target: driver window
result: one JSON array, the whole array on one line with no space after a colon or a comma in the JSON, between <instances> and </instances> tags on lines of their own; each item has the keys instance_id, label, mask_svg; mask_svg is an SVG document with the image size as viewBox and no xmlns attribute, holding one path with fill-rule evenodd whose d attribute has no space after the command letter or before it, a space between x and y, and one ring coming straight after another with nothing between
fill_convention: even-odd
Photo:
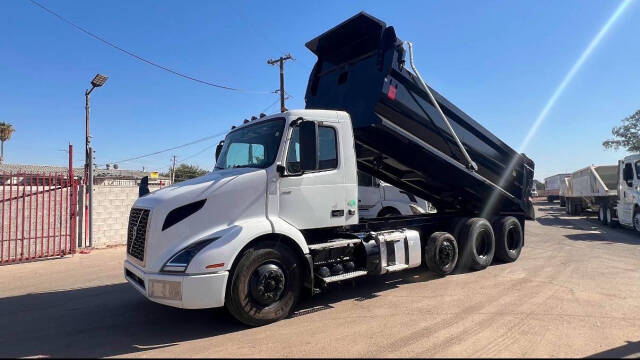
<instances>
[{"instance_id":1,"label":"driver window","mask_svg":"<svg viewBox=\"0 0 640 360\"><path fill-rule=\"evenodd\" d=\"M287 152L286 167L288 173L298 173L301 171L300 166L300 155L299 132L299 127L294 127L289 145Z\"/></svg>"},{"instance_id":2,"label":"driver window","mask_svg":"<svg viewBox=\"0 0 640 360\"><path fill-rule=\"evenodd\" d=\"M636 161L635 163L636 177L638 179L640 179L640 161Z\"/></svg>"},{"instance_id":3,"label":"driver window","mask_svg":"<svg viewBox=\"0 0 640 360\"><path fill-rule=\"evenodd\" d=\"M633 186L633 168L631 163L626 163L623 172L623 179L629 187Z\"/></svg>"}]
</instances>

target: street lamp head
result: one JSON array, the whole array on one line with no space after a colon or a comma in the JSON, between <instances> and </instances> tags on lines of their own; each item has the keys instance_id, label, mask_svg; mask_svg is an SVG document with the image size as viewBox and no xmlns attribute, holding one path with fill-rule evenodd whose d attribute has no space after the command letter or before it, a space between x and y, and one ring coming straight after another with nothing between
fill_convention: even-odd
<instances>
[{"instance_id":1,"label":"street lamp head","mask_svg":"<svg viewBox=\"0 0 640 360\"><path fill-rule=\"evenodd\" d=\"M108 78L109 77L99 74L97 74L91 82L91 85L94 87L100 87L105 84Z\"/></svg>"}]
</instances>

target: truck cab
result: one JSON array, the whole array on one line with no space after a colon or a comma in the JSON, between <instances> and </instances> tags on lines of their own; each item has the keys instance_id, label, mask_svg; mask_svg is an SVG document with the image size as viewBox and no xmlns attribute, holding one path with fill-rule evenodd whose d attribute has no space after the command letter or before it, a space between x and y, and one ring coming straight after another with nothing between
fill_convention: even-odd
<instances>
[{"instance_id":1,"label":"truck cab","mask_svg":"<svg viewBox=\"0 0 640 360\"><path fill-rule=\"evenodd\" d=\"M635 230L640 231L640 155L633 155L625 157L619 163L618 204L617 211L619 222L622 225L635 228Z\"/></svg>"},{"instance_id":2,"label":"truck cab","mask_svg":"<svg viewBox=\"0 0 640 360\"><path fill-rule=\"evenodd\" d=\"M366 219L389 216L410 215L420 215L428 213L434 213L435 211L429 202L397 188L380 180L375 177L358 170L358 200L359 216Z\"/></svg>"},{"instance_id":3,"label":"truck cab","mask_svg":"<svg viewBox=\"0 0 640 360\"><path fill-rule=\"evenodd\" d=\"M160 189L138 199L131 210L125 275L131 284L153 301L183 308L197 308L223 306L229 273L237 257L250 243L276 241L290 243L301 260L310 252L302 232L308 229L340 227L358 222L356 165L352 128L348 114L340 111L300 110L257 119L237 127L227 135L213 171L207 175Z\"/></svg>"}]
</instances>

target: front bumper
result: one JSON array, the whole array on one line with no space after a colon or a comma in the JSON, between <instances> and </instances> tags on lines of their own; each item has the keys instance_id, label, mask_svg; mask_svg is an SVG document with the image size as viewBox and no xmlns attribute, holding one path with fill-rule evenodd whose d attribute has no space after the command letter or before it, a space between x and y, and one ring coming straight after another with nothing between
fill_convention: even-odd
<instances>
[{"instance_id":1,"label":"front bumper","mask_svg":"<svg viewBox=\"0 0 640 360\"><path fill-rule=\"evenodd\" d=\"M150 300L162 304L180 308L191 309L211 308L224 306L225 295L228 272L224 271L216 273L195 275L183 274L174 274L147 273L128 260L125 260L124 265L125 278L133 287Z\"/></svg>"}]
</instances>

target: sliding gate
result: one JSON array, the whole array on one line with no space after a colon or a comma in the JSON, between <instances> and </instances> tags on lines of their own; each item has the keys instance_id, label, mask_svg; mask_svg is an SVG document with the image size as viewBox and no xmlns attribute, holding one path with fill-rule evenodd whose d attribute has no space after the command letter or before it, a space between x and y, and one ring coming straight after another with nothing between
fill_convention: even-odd
<instances>
[{"instance_id":1,"label":"sliding gate","mask_svg":"<svg viewBox=\"0 0 640 360\"><path fill-rule=\"evenodd\" d=\"M0 174L0 193L2 205L0 212L0 264L14 263L46 258L62 256L74 253L76 249L76 244L78 180L73 177L72 173L28 174L10 174Z\"/></svg>"}]
</instances>

